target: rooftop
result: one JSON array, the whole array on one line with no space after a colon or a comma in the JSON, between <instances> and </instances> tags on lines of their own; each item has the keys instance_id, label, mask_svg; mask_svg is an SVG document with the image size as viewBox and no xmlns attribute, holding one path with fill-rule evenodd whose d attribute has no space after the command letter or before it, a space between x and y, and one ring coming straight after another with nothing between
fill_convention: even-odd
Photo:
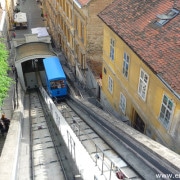
<instances>
[{"instance_id":1,"label":"rooftop","mask_svg":"<svg viewBox=\"0 0 180 180\"><path fill-rule=\"evenodd\" d=\"M74 0L75 2L81 6L84 6L88 4L91 0Z\"/></svg>"},{"instance_id":2,"label":"rooftop","mask_svg":"<svg viewBox=\"0 0 180 180\"><path fill-rule=\"evenodd\" d=\"M5 16L3 20L3 12L4 12L0 7L0 31L4 30L3 29ZM0 36L1 36L1 35L0 34Z\"/></svg>"},{"instance_id":3,"label":"rooftop","mask_svg":"<svg viewBox=\"0 0 180 180\"><path fill-rule=\"evenodd\" d=\"M173 8L176 11L180 12L180 6L180 1L166 0L161 1L157 0L141 0L143 1L135 0L116 0L106 8L98 15L106 25L120 37L139 57L146 64L151 68L153 72L165 82L176 94L180 95L180 14L179 12L176 16L170 19L166 23L161 26L157 26L156 22L163 19Z\"/></svg>"}]
</instances>

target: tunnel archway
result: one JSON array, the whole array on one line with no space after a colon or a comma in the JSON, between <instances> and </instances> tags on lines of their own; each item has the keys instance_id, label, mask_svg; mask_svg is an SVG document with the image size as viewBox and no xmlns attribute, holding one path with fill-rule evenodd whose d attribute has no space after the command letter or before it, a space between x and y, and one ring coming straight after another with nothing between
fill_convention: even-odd
<instances>
[{"instance_id":1,"label":"tunnel archway","mask_svg":"<svg viewBox=\"0 0 180 180\"><path fill-rule=\"evenodd\" d=\"M38 71L42 80L42 82L46 82L43 80L45 79L44 70L42 64L42 59L43 59L50 56L56 56L56 54L53 50L50 42L27 42L29 43L20 44L19 46L15 47L15 55L16 53L15 60L15 65L17 72L18 78L24 90L33 88L38 87L35 70L35 66L38 66Z\"/></svg>"}]
</instances>

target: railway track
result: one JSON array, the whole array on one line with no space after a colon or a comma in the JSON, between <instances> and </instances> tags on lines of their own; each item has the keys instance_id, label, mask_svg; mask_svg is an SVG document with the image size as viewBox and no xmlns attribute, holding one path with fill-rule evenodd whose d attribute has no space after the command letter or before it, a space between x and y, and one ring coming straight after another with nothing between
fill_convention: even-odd
<instances>
[{"instance_id":1,"label":"railway track","mask_svg":"<svg viewBox=\"0 0 180 180\"><path fill-rule=\"evenodd\" d=\"M156 147L153 149L149 148L144 148L146 144L138 144L128 133L128 135L116 126L115 127L112 121L111 118L105 120L104 117L101 117L101 113L98 109L96 113L93 111L93 107L88 106L83 102L74 100L74 98L70 98L72 99L67 101L67 104L82 118L80 121L75 122L71 121L70 124L73 128L74 124L76 124L76 129L78 129L77 134L80 138L81 142L83 142L83 134L81 129L88 129L89 133L91 134L91 131L96 132L97 134L92 136L91 138L95 137L96 140L97 135L104 141L102 145L105 141L108 148L103 148L103 152L107 152L108 155L108 149L114 150L117 156L126 162L131 170L133 170L140 177L144 179L156 179L157 174L162 174L169 175L175 179L179 179L179 167L175 166L170 162L167 163L167 159L172 160L172 153L168 154L168 150L165 158L163 154L160 155L156 154ZM81 125L83 124L82 119L85 120L86 118L86 123L90 126L87 128ZM95 142L94 143L99 145L99 141ZM158 148L161 148L160 144ZM84 113L86 115L81 115ZM75 117L77 116L73 116L73 118ZM85 118L82 116L86 116ZM89 128L91 126L91 130Z\"/></svg>"},{"instance_id":2,"label":"railway track","mask_svg":"<svg viewBox=\"0 0 180 180\"><path fill-rule=\"evenodd\" d=\"M67 103L65 102L61 102L60 104L56 104L59 110L62 114L71 128L79 139L79 140L83 145L88 152L94 162L94 165L98 167L102 174L104 175L105 179L114 180L121 176L125 178L132 179L144 179L131 167L105 142L103 138L98 135L99 134L94 131L93 127L84 120L86 115L83 111L82 108L78 107L80 112L79 116L72 107L72 102Z\"/></svg>"},{"instance_id":3,"label":"railway track","mask_svg":"<svg viewBox=\"0 0 180 180\"><path fill-rule=\"evenodd\" d=\"M46 121L48 116L44 113L43 106L41 105L39 97L37 92L32 92L34 93L30 93L29 97L30 101L30 116L31 124L30 122L31 130L31 155L32 179L50 179L50 177L55 177L56 179L60 179L65 180L65 178L64 171L62 170L59 158L55 150L53 139L52 139L48 125Z\"/></svg>"},{"instance_id":4,"label":"railway track","mask_svg":"<svg viewBox=\"0 0 180 180\"><path fill-rule=\"evenodd\" d=\"M30 133L31 145L31 169L32 179L42 180L45 179L50 179L57 180L61 179L62 180L68 180L73 179L76 174L78 174L78 170L69 155L65 145L57 129L47 108L44 104L44 101L41 96L38 92L31 92L27 98L29 98L30 106L29 114L30 116L30 125L31 129Z\"/></svg>"},{"instance_id":5,"label":"railway track","mask_svg":"<svg viewBox=\"0 0 180 180\"><path fill-rule=\"evenodd\" d=\"M87 151L94 164L105 178L105 179L114 180L122 176L131 179L156 179L156 174L172 174L173 178L178 169L164 165L165 161L161 160L152 152L147 152L142 146L138 146L128 134L128 136L119 129L113 124L111 119L108 120L101 117L101 113L94 112L93 107L87 106L85 105L88 103L75 100L73 97L59 104L55 102L58 113L60 111L66 121L80 142ZM32 159L32 176L36 179L43 179L42 176L47 176L52 173L56 173L56 168L58 175L54 176L57 177L64 176L59 179L72 179L76 177L81 180L81 174L78 170L75 163L76 159L75 145L69 135L68 145L64 143L63 139L61 137L60 132L63 127L62 125L57 127L57 123L62 120L56 120L56 115L52 117L50 114L54 113L52 110L53 106L49 104L47 108L41 95L34 92L30 94L31 107L30 114L32 125L31 135ZM46 170L45 173L41 172L42 169ZM54 172L49 170L55 168ZM87 170L88 166L83 168ZM49 154L51 150L52 155ZM68 146L69 149L65 148ZM41 155L43 158L43 162L42 160ZM46 98L46 96L42 95Z\"/></svg>"}]
</instances>

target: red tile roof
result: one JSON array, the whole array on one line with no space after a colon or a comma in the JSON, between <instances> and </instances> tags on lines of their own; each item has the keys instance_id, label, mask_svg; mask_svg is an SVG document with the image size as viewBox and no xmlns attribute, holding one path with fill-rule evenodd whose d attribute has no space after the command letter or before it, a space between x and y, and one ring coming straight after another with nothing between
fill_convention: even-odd
<instances>
[{"instance_id":1,"label":"red tile roof","mask_svg":"<svg viewBox=\"0 0 180 180\"><path fill-rule=\"evenodd\" d=\"M73 0L75 1L82 6L84 6L88 4L91 0Z\"/></svg>"},{"instance_id":2,"label":"red tile roof","mask_svg":"<svg viewBox=\"0 0 180 180\"><path fill-rule=\"evenodd\" d=\"M154 25L155 20L157 20L157 15L166 13L173 8L180 10L180 1L172 0L125 0L116 0L98 15L107 26L111 29L121 38L125 41L128 45L154 72L156 74L162 78L174 91L180 95L180 12L177 16L161 27Z\"/></svg>"}]
</instances>

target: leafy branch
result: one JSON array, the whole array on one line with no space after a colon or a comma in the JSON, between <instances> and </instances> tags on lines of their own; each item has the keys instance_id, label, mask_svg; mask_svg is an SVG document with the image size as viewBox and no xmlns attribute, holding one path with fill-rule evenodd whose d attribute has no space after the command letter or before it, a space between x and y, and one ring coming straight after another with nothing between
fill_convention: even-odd
<instances>
[{"instance_id":1,"label":"leafy branch","mask_svg":"<svg viewBox=\"0 0 180 180\"><path fill-rule=\"evenodd\" d=\"M5 44L3 43L3 39L0 39L0 107L1 107L5 98L8 94L8 91L11 84L12 80L8 75L8 71L10 68L8 64L8 50L6 48Z\"/></svg>"}]
</instances>

